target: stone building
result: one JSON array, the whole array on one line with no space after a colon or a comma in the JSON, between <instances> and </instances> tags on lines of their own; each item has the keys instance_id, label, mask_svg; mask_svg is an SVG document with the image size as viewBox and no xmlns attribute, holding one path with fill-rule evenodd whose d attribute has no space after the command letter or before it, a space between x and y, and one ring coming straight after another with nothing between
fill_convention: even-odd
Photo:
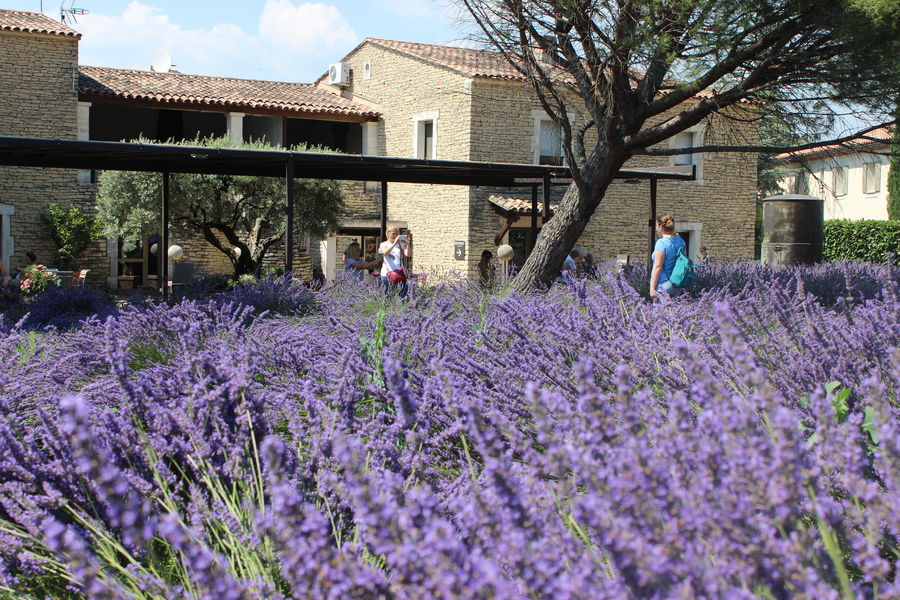
<instances>
[{"instance_id":1,"label":"stone building","mask_svg":"<svg viewBox=\"0 0 900 600\"><path fill-rule=\"evenodd\" d=\"M341 152L360 153L380 114L368 103L347 100L333 90L306 83L278 82L189 75L171 71L161 72L78 66L79 33L39 13L0 9L0 91L4 101L0 107L0 135L107 141L133 140L140 137L155 141L182 140L225 135L237 140L263 140L277 146L291 147L299 143L328 147ZM25 265L25 251L35 251L40 261L53 265L56 247L40 221L40 210L52 202L62 205L76 204L93 211L98 188L96 171L2 167L0 187L0 245L5 265ZM119 240L100 242L81 258L78 268L89 268L88 283L116 288L121 284L152 284L155 278L154 236L137 246L125 245ZM172 230L171 240L185 248L185 261L195 273L230 273L230 259L197 236ZM308 278L321 259L319 242L301 239L294 267ZM362 182L344 185L347 216L370 210L370 199L364 194ZM274 265L284 264L282 245L271 250L266 261Z\"/></svg>"},{"instance_id":2,"label":"stone building","mask_svg":"<svg viewBox=\"0 0 900 600\"><path fill-rule=\"evenodd\" d=\"M77 139L78 51L79 33L38 13L0 10L0 135ZM62 205L76 204L85 208L93 207L94 187L90 182L82 183L75 172L70 170L26 168L0 166L0 250L4 263L9 267L26 265L25 252L34 251L40 262L52 263L56 248L40 221L41 210L51 203ZM105 262L106 244L98 244L87 259L88 265L96 269ZM96 276L91 278L91 283L100 282Z\"/></svg>"},{"instance_id":3,"label":"stone building","mask_svg":"<svg viewBox=\"0 0 900 600\"><path fill-rule=\"evenodd\" d=\"M343 72L343 78L327 75L318 80L321 86L332 80L345 98L374 103L382 114L377 124L377 154L453 160L523 163L562 164L561 135L541 108L528 83L500 54L490 51L394 41L369 38L352 51L332 70ZM481 189L469 187L390 184L389 219L416 232L415 264L419 270L454 270L472 274L483 249L495 250L495 239L508 219L514 222L503 237L522 258L530 243L529 197L515 198L523 192ZM751 153L716 154L686 154L670 157L635 157L624 168L695 164L699 175L696 182L660 182L658 210L672 212L692 254L703 244L720 260L752 258L756 185L756 156ZM642 261L646 250L649 183L622 183L612 185L580 241L600 259L628 254ZM745 121L716 116L668 141L673 148L704 145L755 143L756 131ZM456 241L466 241L466 260L453 260ZM570 104L576 125L579 118L576 98ZM370 228L375 223L361 219L353 225Z\"/></svg>"},{"instance_id":4,"label":"stone building","mask_svg":"<svg viewBox=\"0 0 900 600\"><path fill-rule=\"evenodd\" d=\"M287 147L299 142L326 145L340 152L399 157L496 162L562 164L560 137L522 77L496 52L374 39L365 40L314 84L260 81L78 65L78 33L38 13L0 10L0 84L5 102L0 107L0 135L100 140L127 140L142 137L160 141L226 134L234 139L260 139ZM529 205L513 190L390 183L388 189L388 223L414 231L416 271L471 275L483 249L495 250L497 241L511 243L521 261L531 244ZM673 212L692 253L703 243L720 259L752 258L756 163L754 154L686 154L673 157L634 159L625 167L697 164L698 181L659 183L659 210ZM38 210L49 202L92 207L97 189L95 172L1 167L0 210L3 258L10 264L21 264L28 249L51 258L55 247L38 222ZM580 241L602 259L625 253L643 260L647 231L649 184L614 183ZM381 188L379 182L346 183L347 207L341 230L325 240L297 244L303 249L293 264L308 276L314 263L329 277L339 272L342 251L355 239L371 257L379 237ZM115 240L99 243L83 260L92 270L89 283L117 286L121 278L136 275L145 283L153 281L152 238L140 248L130 248ZM756 133L746 125L717 116L670 141L676 147L723 142L752 142ZM230 272L230 260L204 241L175 230L172 234L196 272ZM269 258L282 265L283 247ZM465 255L453 251L463 242Z\"/></svg>"}]
</instances>

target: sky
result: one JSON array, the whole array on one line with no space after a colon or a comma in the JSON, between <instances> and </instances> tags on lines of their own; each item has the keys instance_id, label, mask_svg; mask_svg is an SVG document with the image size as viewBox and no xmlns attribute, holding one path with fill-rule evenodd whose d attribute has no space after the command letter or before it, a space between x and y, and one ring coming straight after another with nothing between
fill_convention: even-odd
<instances>
[{"instance_id":1,"label":"sky","mask_svg":"<svg viewBox=\"0 0 900 600\"><path fill-rule=\"evenodd\" d=\"M327 71L328 65L339 60L367 37L440 44L464 45L465 33L452 0L244 0L238 1L184 0L0 0L0 8L40 12L59 21L61 6L87 10L68 24L83 35L79 47L81 65L121 68L149 69L153 64L164 64L169 55L174 69L183 73L280 81L311 82Z\"/></svg>"}]
</instances>

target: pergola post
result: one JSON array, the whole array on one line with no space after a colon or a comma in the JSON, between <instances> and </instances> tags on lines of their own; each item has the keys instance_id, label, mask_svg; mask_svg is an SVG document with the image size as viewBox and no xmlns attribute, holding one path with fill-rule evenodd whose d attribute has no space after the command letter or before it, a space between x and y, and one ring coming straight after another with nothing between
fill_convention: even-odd
<instances>
[{"instance_id":1,"label":"pergola post","mask_svg":"<svg viewBox=\"0 0 900 600\"><path fill-rule=\"evenodd\" d=\"M160 292L163 296L167 296L168 286L168 256L169 238L168 234L169 226L169 214L170 174L162 171L161 221L161 232L160 241L157 245L158 275L158 283Z\"/></svg>"},{"instance_id":2,"label":"pergola post","mask_svg":"<svg viewBox=\"0 0 900 600\"><path fill-rule=\"evenodd\" d=\"M294 157L292 153L286 160L285 168L286 190L286 217L285 240L285 274L291 273L293 260L294 248L294 190L295 184L294 180L295 166Z\"/></svg>"},{"instance_id":3,"label":"pergola post","mask_svg":"<svg viewBox=\"0 0 900 600\"><path fill-rule=\"evenodd\" d=\"M530 255L535 245L537 234L538 206L538 185L532 185L532 205L531 209L530 240L529 246L527 249L527 255Z\"/></svg>"},{"instance_id":4,"label":"pergola post","mask_svg":"<svg viewBox=\"0 0 900 600\"><path fill-rule=\"evenodd\" d=\"M655 240L655 223L657 211L657 177L650 177L650 214L649 223L648 246L647 259L652 260L653 251Z\"/></svg>"},{"instance_id":5,"label":"pergola post","mask_svg":"<svg viewBox=\"0 0 900 600\"><path fill-rule=\"evenodd\" d=\"M549 175L544 175L543 180L543 222L545 223L549 220L550 216L549 208L550 204L550 200L551 182Z\"/></svg>"},{"instance_id":6,"label":"pergola post","mask_svg":"<svg viewBox=\"0 0 900 600\"><path fill-rule=\"evenodd\" d=\"M380 237L379 242L386 240L387 222L387 205L388 183L387 181L381 181L381 195L380 218Z\"/></svg>"}]
</instances>

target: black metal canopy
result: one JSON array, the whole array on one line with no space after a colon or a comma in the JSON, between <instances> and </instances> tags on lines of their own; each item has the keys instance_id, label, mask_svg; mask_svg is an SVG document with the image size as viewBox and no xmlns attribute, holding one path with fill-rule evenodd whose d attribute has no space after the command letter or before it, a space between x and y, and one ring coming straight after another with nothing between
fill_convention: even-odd
<instances>
[{"instance_id":1,"label":"black metal canopy","mask_svg":"<svg viewBox=\"0 0 900 600\"><path fill-rule=\"evenodd\" d=\"M186 173L220 174L283 177L287 161L293 158L295 178L304 178L506 187L533 185L532 180L546 178L569 178L569 168L551 166L417 159L359 155L179 146L172 145L12 137L0 136L0 164L14 166Z\"/></svg>"},{"instance_id":2,"label":"black metal canopy","mask_svg":"<svg viewBox=\"0 0 900 600\"><path fill-rule=\"evenodd\" d=\"M537 229L538 186L543 189L544 219L549 218L550 185L567 185L572 182L569 168L561 166L435 160L358 155L199 147L173 145L0 136L0 165L27 167L114 170L158 172L163 174L161 247L168 248L168 180L171 173L219 174L284 177L286 184L286 241L285 268L290 271L293 245L294 178L307 178L382 182L381 228L383 236L387 223L387 182L498 187L532 187L532 239ZM694 180L696 175L692 165L680 167L638 168L620 170L614 178L628 181L649 180L651 187L650 245L652 249L657 180ZM160 253L160 286L165 289L167 274L165 253Z\"/></svg>"},{"instance_id":3,"label":"black metal canopy","mask_svg":"<svg viewBox=\"0 0 900 600\"><path fill-rule=\"evenodd\" d=\"M186 173L220 174L283 177L287 160L293 159L295 177L325 179L500 187L527 187L541 184L548 177L553 185L568 185L571 181L569 167L522 164L437 160L358 155L181 146L172 145L0 136L0 164L14 166ZM621 170L615 178L628 180L653 179L693 180L691 166L684 167L636 168Z\"/></svg>"}]
</instances>

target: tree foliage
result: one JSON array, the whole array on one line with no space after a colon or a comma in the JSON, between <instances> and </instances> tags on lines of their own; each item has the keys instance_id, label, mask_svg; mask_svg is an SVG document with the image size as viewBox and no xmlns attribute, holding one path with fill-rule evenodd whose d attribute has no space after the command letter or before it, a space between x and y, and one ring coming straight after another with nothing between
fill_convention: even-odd
<instances>
[{"instance_id":1,"label":"tree foliage","mask_svg":"<svg viewBox=\"0 0 900 600\"><path fill-rule=\"evenodd\" d=\"M172 174L170 181L170 220L172 224L199 235L229 258L236 276L255 272L272 245L283 239L285 231L285 178L195 174ZM162 177L159 173L107 171L101 175L98 208L107 235L137 242L160 229L160 207ZM340 184L334 180L295 179L294 232L320 237L336 229L344 203ZM259 142L246 143L238 146L226 138L209 138L179 143L181 145L272 150L272 146ZM295 151L326 151L301 145L291 149Z\"/></svg>"},{"instance_id":2,"label":"tree foliage","mask_svg":"<svg viewBox=\"0 0 900 600\"><path fill-rule=\"evenodd\" d=\"M888 2L880 13L880 0L630 0L460 0L482 31L481 39L503 53L529 81L549 117L560 127L573 179L554 218L542 227L535 248L513 285L520 290L551 282L603 197L615 174L628 159L639 154L672 155L686 151L660 148L659 143L718 114L735 122L754 121L767 114L803 114L810 124L828 124L828 107L856 89L882 100L887 93L893 96L900 80L896 62L898 25ZM791 148L763 148L752 138L736 139L733 145L701 146L690 151L783 151ZM871 23L865 49L860 47L857 37L841 28L862 31ZM885 102L868 102L873 110ZM875 76L872 64L882 67Z\"/></svg>"},{"instance_id":3,"label":"tree foliage","mask_svg":"<svg viewBox=\"0 0 900 600\"><path fill-rule=\"evenodd\" d=\"M101 238L103 233L95 215L88 213L74 204L64 208L52 202L39 214L45 227L50 234L57 248L61 266L66 267L71 267L76 259L95 241Z\"/></svg>"}]
</instances>

